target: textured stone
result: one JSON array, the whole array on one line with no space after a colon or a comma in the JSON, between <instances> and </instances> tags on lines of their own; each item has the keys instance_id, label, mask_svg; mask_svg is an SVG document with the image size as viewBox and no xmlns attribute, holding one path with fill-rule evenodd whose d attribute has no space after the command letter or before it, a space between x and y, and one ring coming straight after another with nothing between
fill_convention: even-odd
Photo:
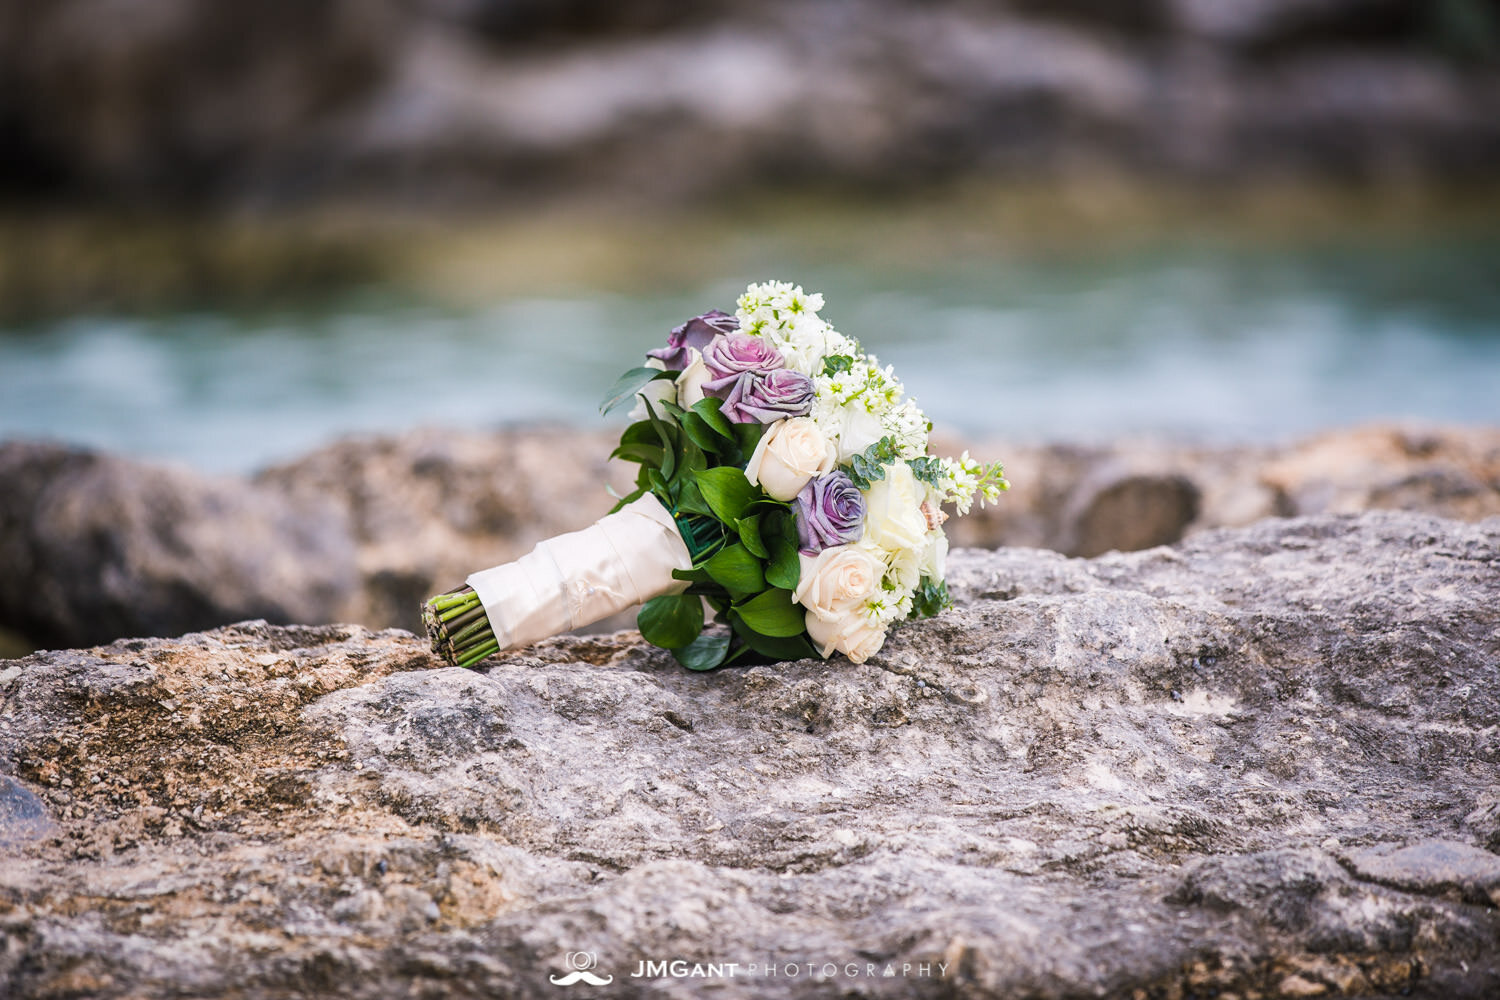
<instances>
[{"instance_id":1,"label":"textured stone","mask_svg":"<svg viewBox=\"0 0 1500 1000\"><path fill-rule=\"evenodd\" d=\"M1114 548L1125 551L1166 543L1209 528L1247 525L1264 518L1385 509L1418 511L1471 522L1500 515L1500 429L1479 427L1432 427L1373 424L1326 431L1285 445L1206 447L1143 439L1096 446L942 440L937 450L954 453L966 446L975 454L1001 456L1017 489L999 504L948 524L954 544L981 547L1020 545L1055 549L1073 555L1095 555Z\"/></svg>"},{"instance_id":2,"label":"textured stone","mask_svg":"<svg viewBox=\"0 0 1500 1000\"><path fill-rule=\"evenodd\" d=\"M101 453L49 444L9 442L0 446L0 623L37 644L78 645L134 634L170 635L252 616L282 621L324 621L340 617L357 583L354 548L339 516L321 501L294 503L277 493L247 489L241 480L205 478L185 469L141 463Z\"/></svg>"},{"instance_id":3,"label":"textured stone","mask_svg":"<svg viewBox=\"0 0 1500 1000\"><path fill-rule=\"evenodd\" d=\"M1347 866L1357 876L1413 892L1454 893L1471 902L1500 904L1500 856L1464 843L1445 840L1431 840L1407 846L1386 844L1353 853L1346 859Z\"/></svg>"},{"instance_id":4,"label":"textured stone","mask_svg":"<svg viewBox=\"0 0 1500 1000\"><path fill-rule=\"evenodd\" d=\"M349 627L279 628L252 622L204 634L29 656L0 671L0 771L46 804L57 831L0 848L0 987L8 996L322 993L343 996L555 996L570 952L592 953L618 995L873 996L1490 996L1500 989L1500 912L1459 887L1485 864L1500 784L1500 519L1471 525L1403 512L1290 519L1197 534L1174 547L1082 560L1029 549L954 552L950 574L959 606L938 619L902 626L867 664L807 661L691 674L632 634L552 639L467 672L439 667L416 636ZM733 981L631 975L640 961L738 964Z\"/></svg>"}]
</instances>

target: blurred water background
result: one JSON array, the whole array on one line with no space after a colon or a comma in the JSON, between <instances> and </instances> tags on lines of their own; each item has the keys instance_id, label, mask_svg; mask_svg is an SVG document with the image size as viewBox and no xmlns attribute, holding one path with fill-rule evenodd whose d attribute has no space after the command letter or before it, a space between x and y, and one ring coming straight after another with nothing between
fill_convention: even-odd
<instances>
[{"instance_id":1,"label":"blurred water background","mask_svg":"<svg viewBox=\"0 0 1500 1000\"><path fill-rule=\"evenodd\" d=\"M826 317L892 365L939 425L968 435L1087 440L1150 432L1194 440L1266 440L1374 418L1500 424L1500 69L1500 6L1487 0L1260 0L1236 4L1159 0L1141 5L856 1L796 5L416 0L210 7L179 0L62 0L49 6L0 1L0 439L41 436L222 471L247 471L352 432L557 421L592 426L601 390L684 317L731 303L746 282L779 276L827 294Z\"/></svg>"},{"instance_id":2,"label":"blurred water background","mask_svg":"<svg viewBox=\"0 0 1500 1000\"><path fill-rule=\"evenodd\" d=\"M973 436L1095 440L1131 433L1162 433L1186 440L1274 440L1323 427L1380 418L1500 424L1500 282L1496 281L1497 244L1478 237L1427 235L1368 245L1335 240L1311 246L1175 241L1123 248L868 261L820 260L793 247L757 247L745 254L765 265L680 283L452 298L395 287L371 287L297 305L119 314L87 313L33 322L0 333L0 435L53 437L141 456L182 460L209 471L240 471L297 455L345 432L401 430L418 424L481 427L510 422L598 423L597 400L615 376L663 339L668 327L712 306L730 309L745 280L782 275L826 292L826 316L892 365L939 426Z\"/></svg>"}]
</instances>

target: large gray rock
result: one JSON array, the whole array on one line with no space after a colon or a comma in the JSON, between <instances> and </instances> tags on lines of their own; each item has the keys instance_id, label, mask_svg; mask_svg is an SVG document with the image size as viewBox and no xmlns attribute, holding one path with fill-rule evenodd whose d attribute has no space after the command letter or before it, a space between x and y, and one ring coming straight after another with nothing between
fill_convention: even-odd
<instances>
[{"instance_id":1,"label":"large gray rock","mask_svg":"<svg viewBox=\"0 0 1500 1000\"><path fill-rule=\"evenodd\" d=\"M954 553L951 572L958 609L899 629L868 664L802 662L691 674L632 634L551 640L468 672L439 668L415 636L348 627L279 628L253 622L200 635L38 655L0 666L0 814L0 988L9 996L341 995L554 996L570 959L614 980L600 995L1099 997L1493 996L1500 987L1500 916L1492 900L1500 833L1500 519L1469 525L1407 513L1282 520L1199 534L1177 546L1084 561L1036 550ZM718 978L632 977L642 962L716 963Z\"/></svg>"},{"instance_id":2,"label":"large gray rock","mask_svg":"<svg viewBox=\"0 0 1500 1000\"><path fill-rule=\"evenodd\" d=\"M38 644L81 645L133 634L172 635L250 616L282 621L326 621L341 616L357 583L354 546L337 512L316 498L294 503L277 493L247 489L241 480L206 478L185 469L147 464L88 450L41 443L9 442L0 444L0 622Z\"/></svg>"},{"instance_id":3,"label":"large gray rock","mask_svg":"<svg viewBox=\"0 0 1500 1000\"><path fill-rule=\"evenodd\" d=\"M893 186L997 170L1048 177L1100 169L1229 175L1292 170L1404 179L1426 173L1489 177L1500 151L1499 18L1486 0L1188 0L991 4L863 0L815 4L723 0L690 6L654 0L368 0L310 4L279 0L249 6L173 0L0 0L0 132L8 142L0 184L155 203L200 199L255 203L350 199L448 203L589 191L682 200L792 177Z\"/></svg>"}]
</instances>

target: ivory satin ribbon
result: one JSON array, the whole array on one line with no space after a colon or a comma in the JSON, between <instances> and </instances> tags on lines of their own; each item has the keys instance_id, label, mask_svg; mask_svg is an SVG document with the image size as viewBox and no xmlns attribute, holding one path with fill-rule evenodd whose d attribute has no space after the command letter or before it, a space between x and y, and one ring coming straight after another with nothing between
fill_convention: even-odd
<instances>
[{"instance_id":1,"label":"ivory satin ribbon","mask_svg":"<svg viewBox=\"0 0 1500 1000\"><path fill-rule=\"evenodd\" d=\"M592 623L657 596L682 592L689 584L671 577L673 569L691 569L692 560L673 518L655 496L649 493L589 527L541 541L530 553L513 562L474 573L465 581L476 591L502 650L520 647Z\"/></svg>"}]
</instances>

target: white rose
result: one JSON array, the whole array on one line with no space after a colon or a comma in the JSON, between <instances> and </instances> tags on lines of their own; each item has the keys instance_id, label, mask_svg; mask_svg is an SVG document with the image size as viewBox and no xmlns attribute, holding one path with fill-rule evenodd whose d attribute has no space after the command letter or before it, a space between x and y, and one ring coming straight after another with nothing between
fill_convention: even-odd
<instances>
[{"instance_id":1,"label":"white rose","mask_svg":"<svg viewBox=\"0 0 1500 1000\"><path fill-rule=\"evenodd\" d=\"M634 422L648 419L646 400L654 407L662 401L676 402L678 397L676 384L670 379L657 379L650 382L636 394L636 403L627 416L630 421ZM665 364L658 358L648 358L644 366L665 371Z\"/></svg>"},{"instance_id":2,"label":"white rose","mask_svg":"<svg viewBox=\"0 0 1500 1000\"><path fill-rule=\"evenodd\" d=\"M837 458L839 462L846 462L853 456L863 452L882 438L886 432L879 418L859 404L844 406L839 416L837 439Z\"/></svg>"},{"instance_id":3,"label":"white rose","mask_svg":"<svg viewBox=\"0 0 1500 1000\"><path fill-rule=\"evenodd\" d=\"M863 663L882 647L886 634L886 628L855 610L834 621L824 621L811 611L806 614L806 628L821 656L826 658L835 650L842 652L854 663Z\"/></svg>"},{"instance_id":4,"label":"white rose","mask_svg":"<svg viewBox=\"0 0 1500 1000\"><path fill-rule=\"evenodd\" d=\"M784 501L792 501L813 476L831 471L836 459L833 449L813 420L805 416L781 420L769 425L756 447L745 469L746 477L752 485L758 484L773 498Z\"/></svg>"},{"instance_id":5,"label":"white rose","mask_svg":"<svg viewBox=\"0 0 1500 1000\"><path fill-rule=\"evenodd\" d=\"M676 389L678 396L677 404L685 408L689 408L704 398L703 384L713 378L697 349L689 348L692 361L679 375L676 381Z\"/></svg>"},{"instance_id":6,"label":"white rose","mask_svg":"<svg viewBox=\"0 0 1500 1000\"><path fill-rule=\"evenodd\" d=\"M793 600L804 605L811 614L825 621L833 621L866 602L878 588L885 569L883 562L866 550L853 546L833 546L813 556L799 554L801 570L798 584L792 595Z\"/></svg>"},{"instance_id":7,"label":"white rose","mask_svg":"<svg viewBox=\"0 0 1500 1000\"><path fill-rule=\"evenodd\" d=\"M865 540L887 550L920 549L927 531L926 519L920 509L924 494L908 465L901 460L885 467L885 478L874 482L869 490L864 492L866 505Z\"/></svg>"},{"instance_id":8,"label":"white rose","mask_svg":"<svg viewBox=\"0 0 1500 1000\"><path fill-rule=\"evenodd\" d=\"M935 581L939 581L945 579L945 562L949 547L945 532L940 528L928 532L927 547L924 551L921 563L921 575Z\"/></svg>"}]
</instances>

